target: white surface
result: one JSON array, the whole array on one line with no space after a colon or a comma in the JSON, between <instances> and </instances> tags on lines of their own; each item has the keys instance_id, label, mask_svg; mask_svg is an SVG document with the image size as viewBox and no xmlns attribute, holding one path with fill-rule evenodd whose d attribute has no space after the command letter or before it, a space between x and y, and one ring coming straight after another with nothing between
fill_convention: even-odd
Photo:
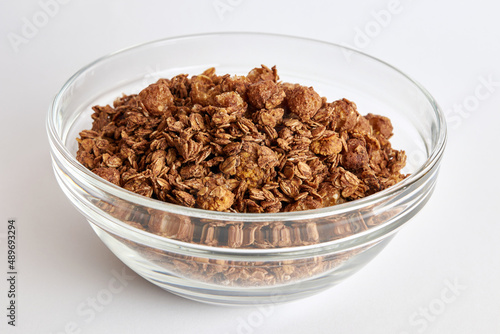
<instances>
[{"instance_id":1,"label":"white surface","mask_svg":"<svg viewBox=\"0 0 500 334\"><path fill-rule=\"evenodd\" d=\"M0 333L373 333L500 333L500 226L498 216L500 182L497 173L499 164L500 84L500 5L490 0L460 1L368 1L245 1L241 0L177 1L74 1L49 7L42 5L56 0L1 1L0 6L0 122L1 174L0 200ZM51 169L44 123L47 108L62 84L78 69L101 55L138 43L171 36L214 31L255 31L284 33L351 45L393 64L424 85L449 114L449 141L436 190L428 205L401 231L381 254L357 274L336 287L308 299L280 306L239 308L214 307L185 300L165 292L126 270L132 279L120 286L113 277L125 267L99 240L85 220L71 205L57 185ZM15 218L18 225L18 315L16 328L7 325L6 227L8 218ZM22 27L35 18L42 27L30 31ZM13 33L26 40L16 47L10 42ZM392 9L391 17L381 15L377 24L374 13ZM371 37L363 39L358 32L367 28ZM41 14L45 7L53 16ZM461 115L453 106L463 106ZM483 80L489 80L494 83L487 87Z\"/></svg>"}]
</instances>

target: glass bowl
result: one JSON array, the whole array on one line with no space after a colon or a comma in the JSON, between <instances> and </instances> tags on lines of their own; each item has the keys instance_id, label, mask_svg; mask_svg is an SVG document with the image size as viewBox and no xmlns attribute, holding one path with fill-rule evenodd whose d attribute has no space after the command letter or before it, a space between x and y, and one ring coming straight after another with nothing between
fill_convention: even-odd
<instances>
[{"instance_id":1,"label":"glass bowl","mask_svg":"<svg viewBox=\"0 0 500 334\"><path fill-rule=\"evenodd\" d=\"M172 293L201 302L230 305L243 305L276 303L298 299L314 294L338 283L357 271L382 250L400 228L424 206L433 191L446 141L446 127L443 115L437 104L427 91L406 75L393 67L368 55L330 43L288 36L256 33L216 33L165 39L129 48L101 58L83 68L71 77L56 96L48 112L47 128L54 171L59 185L73 204L87 219L97 234L113 253L140 276ZM217 212L179 206L140 196L99 178L76 160L77 138L81 130L91 128L91 106L109 104L123 94L135 93L162 77L169 78L182 73L192 75L199 74L209 67L215 67L218 74L244 74L261 65L277 66L281 81L311 86L329 101L346 98L355 102L361 114L373 113L389 117L392 121L395 135L391 139L392 147L406 150L408 158L404 172L412 174L396 185L368 197L326 208L298 212L263 214ZM155 226L156 233L149 232L141 226Z\"/></svg>"}]
</instances>

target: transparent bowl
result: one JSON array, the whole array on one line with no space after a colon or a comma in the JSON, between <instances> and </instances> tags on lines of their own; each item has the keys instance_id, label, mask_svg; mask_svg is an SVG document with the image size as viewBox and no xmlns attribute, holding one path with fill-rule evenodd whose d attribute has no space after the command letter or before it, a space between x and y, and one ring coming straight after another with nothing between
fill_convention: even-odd
<instances>
[{"instance_id":1,"label":"transparent bowl","mask_svg":"<svg viewBox=\"0 0 500 334\"><path fill-rule=\"evenodd\" d=\"M198 301L229 305L241 305L275 303L298 299L314 294L338 283L358 270L379 253L401 227L424 206L433 191L446 141L446 127L444 117L437 104L427 91L406 75L393 67L368 55L333 44L296 37L256 33L218 33L171 38L140 45L103 57L83 68L71 77L56 96L48 112L47 128L54 171L61 188L77 209L85 216L96 233L115 255L139 275L170 292ZM215 67L218 74L244 74L262 64L277 66L281 81L312 86L330 102L345 97L355 102L361 114L373 113L390 117L394 126L393 147L407 151L408 159L404 172L412 174L398 184L376 194L350 202L326 208L290 213L252 214L217 212L179 206L144 197L123 189L99 178L76 160L78 132L91 126L91 106L110 104L118 95L135 93L162 77L169 78L181 73L198 74L210 67ZM161 235L151 233L137 227L150 224L160 227Z\"/></svg>"}]
</instances>

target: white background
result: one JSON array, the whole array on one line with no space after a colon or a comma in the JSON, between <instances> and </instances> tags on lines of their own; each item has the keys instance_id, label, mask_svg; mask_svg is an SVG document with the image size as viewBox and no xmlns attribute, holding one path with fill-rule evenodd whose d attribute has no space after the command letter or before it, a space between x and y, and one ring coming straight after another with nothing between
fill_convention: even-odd
<instances>
[{"instance_id":1,"label":"white background","mask_svg":"<svg viewBox=\"0 0 500 334\"><path fill-rule=\"evenodd\" d=\"M223 333L500 333L500 227L497 214L499 205L500 55L500 5L490 0L458 1L289 1L212 0L204 1L135 1L73 0L63 4L54 0L7 1L0 2L0 221L0 333ZM301 301L264 308L227 308L210 306L182 299L161 290L132 273L102 244L85 220L71 205L57 185L51 169L44 121L49 104L64 82L81 67L107 53L142 42L172 36L214 31L252 31L282 33L347 44L382 59L404 71L426 87L448 114L449 140L436 191L426 207L406 225L382 253L357 274L330 290ZM9 218L16 219L18 226L18 315L16 328L7 325L7 292L6 225ZM91 309L91 301L105 291L116 273L123 271L133 278L105 305ZM40 27L30 30L24 26L35 23Z\"/></svg>"}]
</instances>

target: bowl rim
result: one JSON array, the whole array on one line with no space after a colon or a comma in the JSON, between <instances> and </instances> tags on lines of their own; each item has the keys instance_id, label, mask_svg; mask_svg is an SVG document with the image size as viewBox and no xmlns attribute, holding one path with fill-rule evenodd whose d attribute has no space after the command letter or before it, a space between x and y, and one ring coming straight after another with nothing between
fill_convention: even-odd
<instances>
[{"instance_id":1,"label":"bowl rim","mask_svg":"<svg viewBox=\"0 0 500 334\"><path fill-rule=\"evenodd\" d=\"M397 68L380 59L350 47L317 39L282 34L255 32L210 32L212 33L190 34L159 39L137 44L105 55L84 66L69 78L56 95L49 108L46 120L46 129L53 148L71 165L75 172L84 177L90 184L107 193L120 199L131 203L149 208L176 214L186 215L195 218L217 219L223 221L241 221L262 222L307 220L319 218L336 214L342 214L373 205L401 192L420 180L437 165L443 154L447 139L447 132L445 116L438 104L429 92L419 83ZM438 130L438 139L428 158L421 166L405 179L384 190L363 198L333 206L317 209L292 212L266 213L238 213L213 211L196 208L191 208L150 198L134 193L100 178L81 164L65 146L55 126L57 110L64 95L70 88L85 72L90 71L93 67L126 53L170 43L192 39L207 38L213 38L220 36L252 36L256 37L286 39L316 44L347 50L353 54L370 59L396 72L418 88L432 106ZM154 234L146 231L148 235L158 237L170 242L176 240ZM140 230L127 225L134 231L141 232ZM184 242L184 244L192 246L192 243ZM206 246L213 248L221 248L214 246ZM385 222L378 226L385 226Z\"/></svg>"}]
</instances>

